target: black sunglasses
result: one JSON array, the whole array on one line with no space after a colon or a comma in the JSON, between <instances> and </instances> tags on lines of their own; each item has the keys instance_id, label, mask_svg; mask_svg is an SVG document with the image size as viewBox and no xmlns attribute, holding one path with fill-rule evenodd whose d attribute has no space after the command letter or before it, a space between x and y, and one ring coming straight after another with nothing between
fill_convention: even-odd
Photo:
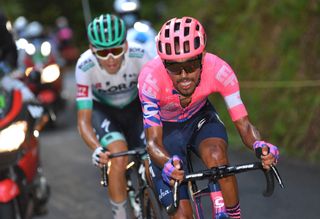
<instances>
[{"instance_id":1,"label":"black sunglasses","mask_svg":"<svg viewBox=\"0 0 320 219\"><path fill-rule=\"evenodd\" d=\"M183 69L186 73L191 73L202 67L202 54L201 54L196 57L196 58L188 60L184 62L170 62L165 60L164 63L164 65L168 72L173 75L180 75L182 72Z\"/></svg>"}]
</instances>

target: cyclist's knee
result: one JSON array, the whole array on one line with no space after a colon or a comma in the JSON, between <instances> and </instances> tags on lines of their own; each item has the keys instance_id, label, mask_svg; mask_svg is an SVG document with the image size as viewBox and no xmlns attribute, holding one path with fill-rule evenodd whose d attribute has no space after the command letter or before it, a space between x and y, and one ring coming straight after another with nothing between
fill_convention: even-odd
<instances>
[{"instance_id":1,"label":"cyclist's knee","mask_svg":"<svg viewBox=\"0 0 320 219\"><path fill-rule=\"evenodd\" d=\"M217 138L209 138L202 141L199 148L200 150L200 154L203 160L207 167L211 167L210 168L228 164L227 148L227 144L223 139Z\"/></svg>"},{"instance_id":2,"label":"cyclist's knee","mask_svg":"<svg viewBox=\"0 0 320 219\"><path fill-rule=\"evenodd\" d=\"M123 157L113 158L111 161L111 168L110 166L111 170L113 170L119 172L124 172L126 171L126 167L128 163L128 158L124 156Z\"/></svg>"}]
</instances>

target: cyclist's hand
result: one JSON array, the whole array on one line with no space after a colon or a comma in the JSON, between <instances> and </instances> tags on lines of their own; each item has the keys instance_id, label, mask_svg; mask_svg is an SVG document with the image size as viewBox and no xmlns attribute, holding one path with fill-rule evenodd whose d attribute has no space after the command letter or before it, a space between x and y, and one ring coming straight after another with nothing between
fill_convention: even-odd
<instances>
[{"instance_id":1,"label":"cyclist's hand","mask_svg":"<svg viewBox=\"0 0 320 219\"><path fill-rule=\"evenodd\" d=\"M255 151L258 158L261 159L263 167L266 169L270 169L271 164L272 165L276 165L277 162L279 158L279 151L277 147L269 143L262 141L256 141L253 145L253 147Z\"/></svg>"},{"instance_id":2,"label":"cyclist's hand","mask_svg":"<svg viewBox=\"0 0 320 219\"><path fill-rule=\"evenodd\" d=\"M176 155L175 155L167 161L164 165L162 172L162 177L164 181L172 186L173 186L175 180L182 181L184 176L184 171L180 169L182 169L182 160Z\"/></svg>"},{"instance_id":3,"label":"cyclist's hand","mask_svg":"<svg viewBox=\"0 0 320 219\"><path fill-rule=\"evenodd\" d=\"M92 155L92 161L93 165L100 167L102 167L102 166L107 164L109 159L108 156L110 153L110 152L106 150L106 149L101 146L100 146L96 148Z\"/></svg>"}]
</instances>

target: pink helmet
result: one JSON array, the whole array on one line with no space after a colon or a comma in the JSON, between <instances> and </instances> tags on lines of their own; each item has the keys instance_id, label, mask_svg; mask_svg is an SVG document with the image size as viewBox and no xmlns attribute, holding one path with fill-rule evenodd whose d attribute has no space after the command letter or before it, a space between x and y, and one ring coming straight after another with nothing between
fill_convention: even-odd
<instances>
[{"instance_id":1,"label":"pink helmet","mask_svg":"<svg viewBox=\"0 0 320 219\"><path fill-rule=\"evenodd\" d=\"M205 31L203 27L198 20L191 17L182 17L181 19L177 18L174 18L168 21L163 25L156 38L157 50L158 54L162 59L169 60L181 59L193 57L198 55L203 52L206 44L206 36Z\"/></svg>"}]
</instances>

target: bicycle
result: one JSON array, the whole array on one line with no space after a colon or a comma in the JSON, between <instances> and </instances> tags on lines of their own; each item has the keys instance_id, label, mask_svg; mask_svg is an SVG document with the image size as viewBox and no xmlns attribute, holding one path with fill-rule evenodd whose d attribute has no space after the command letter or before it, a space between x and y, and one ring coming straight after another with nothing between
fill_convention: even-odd
<instances>
[{"instance_id":1,"label":"bicycle","mask_svg":"<svg viewBox=\"0 0 320 219\"><path fill-rule=\"evenodd\" d=\"M134 217L138 219L161 219L162 217L161 213L160 206L152 189L147 179L143 157L146 153L145 148L136 148L138 149L131 150L110 154L109 157L110 159L123 156L129 156L132 158L127 166L126 176L127 180L127 191L129 199L129 203L133 211ZM108 167L110 167L111 162L109 162L108 165L104 165L101 169L101 180L100 182L103 187L108 187Z\"/></svg>"},{"instance_id":2,"label":"bicycle","mask_svg":"<svg viewBox=\"0 0 320 219\"><path fill-rule=\"evenodd\" d=\"M204 219L203 209L202 207L201 198L209 196L211 201L211 207L213 211L212 218L215 219L224 219L228 218L226 211L224 202L218 181L219 179L236 174L256 170L262 170L266 178L266 188L262 195L268 197L272 195L274 191L274 177L276 178L281 188L285 188L281 178L280 174L275 166L271 166L271 170L267 171L263 168L261 162L255 162L237 165L229 166L225 165L210 169L205 169L200 171L194 172L192 164L190 160L190 156L191 151L187 149L187 165L190 173L186 175L182 182L188 182L188 188L191 199L192 208L194 213L194 217L198 219ZM179 185L178 181L175 181L172 191L173 193L173 203L165 209L169 215L173 214L178 208L179 202L178 185ZM205 179L210 179L207 187L199 190L197 187L196 181L202 180Z\"/></svg>"}]
</instances>

